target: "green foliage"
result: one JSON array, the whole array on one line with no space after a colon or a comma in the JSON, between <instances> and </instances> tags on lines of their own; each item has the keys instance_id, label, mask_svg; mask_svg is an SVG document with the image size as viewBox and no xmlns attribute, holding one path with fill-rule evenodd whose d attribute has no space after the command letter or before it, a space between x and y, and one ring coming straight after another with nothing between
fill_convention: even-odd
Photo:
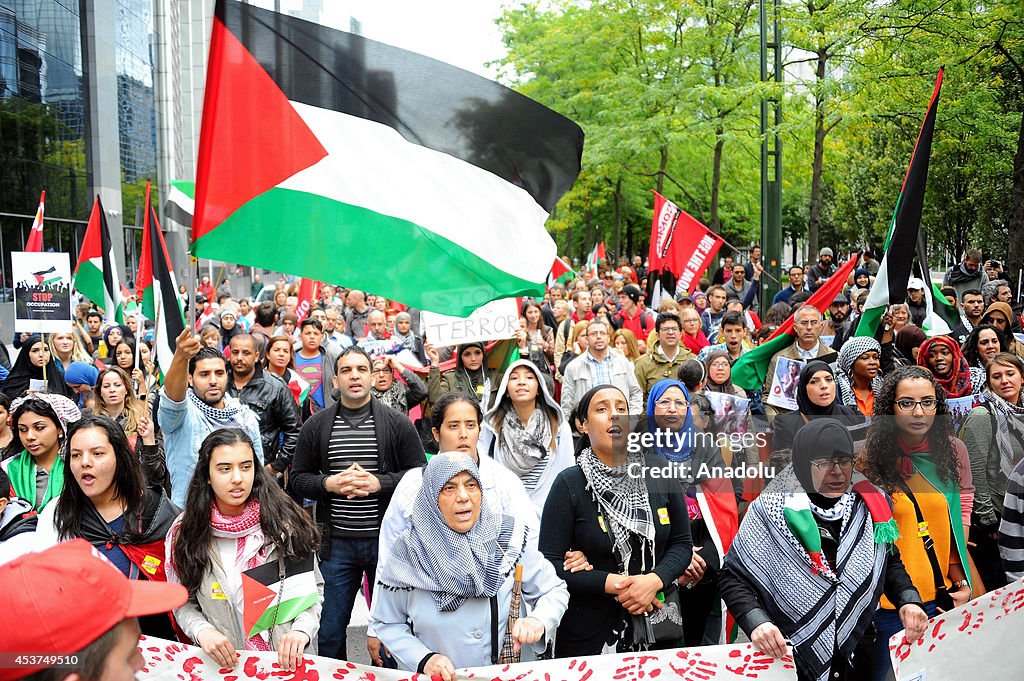
<instances>
[{"instance_id":1,"label":"green foliage","mask_svg":"<svg viewBox=\"0 0 1024 681\"><path fill-rule=\"evenodd\" d=\"M946 79L940 103L923 223L936 263L945 251L955 258L967 244L981 246L989 256L1005 258L1012 208L1014 162L1024 105L1024 79L1016 66L1024 62L1024 2L966 3L943 0L782 0L781 15L786 71L781 135L783 152L783 229L786 240L808 241L808 225L815 224L822 245L881 248L938 68L945 66ZM550 0L507 9L499 21L509 53L501 63L503 78L513 87L577 121L587 134L581 177L548 221L562 253L581 259L597 240L605 240L611 256L647 251L654 188L740 247L760 239L760 101L774 86L760 82L758 0L590 0ZM815 163L815 133L821 144L820 164ZM804 257L787 249L783 262Z\"/></svg>"}]
</instances>

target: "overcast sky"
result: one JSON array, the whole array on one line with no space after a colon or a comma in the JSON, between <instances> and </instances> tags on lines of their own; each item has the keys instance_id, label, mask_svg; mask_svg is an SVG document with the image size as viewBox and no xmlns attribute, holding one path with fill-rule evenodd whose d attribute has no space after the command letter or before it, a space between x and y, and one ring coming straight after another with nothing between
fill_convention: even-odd
<instances>
[{"instance_id":1,"label":"overcast sky","mask_svg":"<svg viewBox=\"0 0 1024 681\"><path fill-rule=\"evenodd\" d=\"M504 50L495 20L500 16L503 4L516 4L511 0L443 0L435 2L420 0L325 0L324 5L323 22L332 27L348 30L350 16L362 23L362 34L368 38L423 54L493 79L496 69L484 67L485 63L503 56Z\"/></svg>"}]
</instances>

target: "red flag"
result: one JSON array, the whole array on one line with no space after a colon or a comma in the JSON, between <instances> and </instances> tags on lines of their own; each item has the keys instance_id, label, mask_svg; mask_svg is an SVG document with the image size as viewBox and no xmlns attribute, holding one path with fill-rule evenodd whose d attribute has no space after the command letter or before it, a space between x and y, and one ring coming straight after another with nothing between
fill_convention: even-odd
<instances>
[{"instance_id":1,"label":"red flag","mask_svg":"<svg viewBox=\"0 0 1024 681\"><path fill-rule=\"evenodd\" d=\"M655 310L663 297L673 297L678 288L692 292L724 242L722 238L660 194L654 191L655 199L649 255L647 287L647 306Z\"/></svg>"},{"instance_id":2,"label":"red flag","mask_svg":"<svg viewBox=\"0 0 1024 681\"><path fill-rule=\"evenodd\" d=\"M45 189L41 193L40 200L27 243L25 247L25 251L30 252L42 252L43 246L43 226L45 193Z\"/></svg>"},{"instance_id":3,"label":"red flag","mask_svg":"<svg viewBox=\"0 0 1024 681\"><path fill-rule=\"evenodd\" d=\"M298 301L296 309L296 314L299 324L308 316L314 302L319 298L320 294L321 282L308 278L303 278L298 293Z\"/></svg>"}]
</instances>

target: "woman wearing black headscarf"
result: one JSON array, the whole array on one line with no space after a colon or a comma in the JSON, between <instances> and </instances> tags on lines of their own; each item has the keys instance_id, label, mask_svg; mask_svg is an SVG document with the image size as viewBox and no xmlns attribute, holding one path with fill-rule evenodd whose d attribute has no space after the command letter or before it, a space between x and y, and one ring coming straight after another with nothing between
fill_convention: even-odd
<instances>
[{"instance_id":1,"label":"woman wearing black headscarf","mask_svg":"<svg viewBox=\"0 0 1024 681\"><path fill-rule=\"evenodd\" d=\"M831 417L848 427L865 423L865 418L856 409L842 404L838 398L835 377L829 365L820 361L811 361L806 364L800 374L797 395L798 410L777 416L773 423L773 452L792 448L796 432L816 418Z\"/></svg>"},{"instance_id":2,"label":"woman wearing black headscarf","mask_svg":"<svg viewBox=\"0 0 1024 681\"><path fill-rule=\"evenodd\" d=\"M854 443L846 427L835 419L819 418L798 431L792 447L793 460L751 504L724 563L720 578L722 598L758 651L780 658L791 643L799 680L852 679L871 678L871 641L864 639L883 591L896 605L908 639L915 640L922 635L928 622L920 597L904 567L894 543L898 533L887 496L854 471Z\"/></svg>"},{"instance_id":3,"label":"woman wearing black headscarf","mask_svg":"<svg viewBox=\"0 0 1024 681\"><path fill-rule=\"evenodd\" d=\"M64 383L63 377L47 346L38 335L32 335L22 344L20 352L9 374L2 387L4 393L13 399L23 394L29 389L31 380L43 380L45 367L46 392L59 394L70 398L74 397L73 391Z\"/></svg>"}]
</instances>

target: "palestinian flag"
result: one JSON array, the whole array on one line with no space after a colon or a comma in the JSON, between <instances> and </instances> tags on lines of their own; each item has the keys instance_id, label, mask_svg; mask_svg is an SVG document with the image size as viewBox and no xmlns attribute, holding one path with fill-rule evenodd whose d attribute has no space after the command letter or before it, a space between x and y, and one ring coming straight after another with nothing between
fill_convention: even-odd
<instances>
[{"instance_id":1,"label":"palestinian flag","mask_svg":"<svg viewBox=\"0 0 1024 681\"><path fill-rule=\"evenodd\" d=\"M557 249L543 225L561 195L571 187L580 169L584 133L574 122L501 85L429 58L233 0L218 0L213 24L197 169L192 253L196 256L247 264L372 291L420 309L464 317L488 301L518 295L540 296Z\"/></svg>"},{"instance_id":2,"label":"palestinian flag","mask_svg":"<svg viewBox=\"0 0 1024 681\"><path fill-rule=\"evenodd\" d=\"M598 276L599 262L607 260L606 251L604 242L599 242L588 255L584 271L594 277Z\"/></svg>"},{"instance_id":3,"label":"palestinian flag","mask_svg":"<svg viewBox=\"0 0 1024 681\"><path fill-rule=\"evenodd\" d=\"M27 252L42 252L43 248L44 205L45 201L45 190L43 190L40 197L40 201L34 218L29 237L24 250Z\"/></svg>"},{"instance_id":4,"label":"palestinian flag","mask_svg":"<svg viewBox=\"0 0 1024 681\"><path fill-rule=\"evenodd\" d=\"M890 305L904 302L907 297L907 287L917 246L937 109L944 72L940 69L926 114L908 167L886 239L885 250L876 279L870 290L855 333L858 336L875 336L882 316ZM921 262L923 272L927 273L927 259ZM925 282L931 281L926 275Z\"/></svg>"},{"instance_id":5,"label":"palestinian flag","mask_svg":"<svg viewBox=\"0 0 1024 681\"><path fill-rule=\"evenodd\" d=\"M732 382L745 390L759 390L763 388L769 364L774 354L795 342L794 315L792 315L767 339L760 345L742 355L736 362L732 369ZM859 259L858 253L852 253L848 259L826 283L815 291L806 304L816 308L823 314L827 311L837 294L841 292Z\"/></svg>"},{"instance_id":6,"label":"palestinian flag","mask_svg":"<svg viewBox=\"0 0 1024 681\"><path fill-rule=\"evenodd\" d=\"M99 195L96 195L75 271L74 288L104 310L106 324L123 324L124 320L121 291L110 233L105 215Z\"/></svg>"},{"instance_id":7,"label":"palestinian flag","mask_svg":"<svg viewBox=\"0 0 1024 681\"><path fill-rule=\"evenodd\" d=\"M32 274L36 286L45 286L61 282L61 278L55 267L51 267L47 270L36 272Z\"/></svg>"},{"instance_id":8,"label":"palestinian flag","mask_svg":"<svg viewBox=\"0 0 1024 681\"><path fill-rule=\"evenodd\" d=\"M243 627L247 639L283 623L289 622L318 602L319 598L311 554L305 561L286 561L283 579L277 560L242 572L243 616Z\"/></svg>"},{"instance_id":9,"label":"palestinian flag","mask_svg":"<svg viewBox=\"0 0 1024 681\"><path fill-rule=\"evenodd\" d=\"M298 406L301 407L305 404L310 392L310 384L303 379L297 372L293 371L289 373L291 377L288 386L295 399Z\"/></svg>"},{"instance_id":10,"label":"palestinian flag","mask_svg":"<svg viewBox=\"0 0 1024 681\"><path fill-rule=\"evenodd\" d=\"M167 374L173 357L176 338L185 330L185 320L177 293L177 284L156 213L151 201L151 184L147 182L143 224L142 247L137 278L137 297L141 302L142 314L155 322L153 344L156 362L163 374Z\"/></svg>"},{"instance_id":11,"label":"palestinian flag","mask_svg":"<svg viewBox=\"0 0 1024 681\"><path fill-rule=\"evenodd\" d=\"M171 181L169 196L164 208L164 213L166 218L186 227L191 228L194 209L195 182Z\"/></svg>"},{"instance_id":12,"label":"palestinian flag","mask_svg":"<svg viewBox=\"0 0 1024 681\"><path fill-rule=\"evenodd\" d=\"M939 288L931 279L928 267L927 249L924 231L920 230L918 235L917 254L923 280L926 284L925 293L925 299L927 306L927 313L922 327L928 335L947 335L960 324L960 316L958 312L948 301Z\"/></svg>"},{"instance_id":13,"label":"palestinian flag","mask_svg":"<svg viewBox=\"0 0 1024 681\"><path fill-rule=\"evenodd\" d=\"M576 278L576 274L568 263L560 257L556 257L547 278L547 288L549 289L556 284L564 285L569 281Z\"/></svg>"},{"instance_id":14,"label":"palestinian flag","mask_svg":"<svg viewBox=\"0 0 1024 681\"><path fill-rule=\"evenodd\" d=\"M697 486L695 496L700 513L719 558L722 563L738 531L738 506L731 480L719 478L707 480ZM723 601L720 606L723 613L720 643L731 643L735 641L738 631L738 627L733 616L729 613Z\"/></svg>"}]
</instances>

